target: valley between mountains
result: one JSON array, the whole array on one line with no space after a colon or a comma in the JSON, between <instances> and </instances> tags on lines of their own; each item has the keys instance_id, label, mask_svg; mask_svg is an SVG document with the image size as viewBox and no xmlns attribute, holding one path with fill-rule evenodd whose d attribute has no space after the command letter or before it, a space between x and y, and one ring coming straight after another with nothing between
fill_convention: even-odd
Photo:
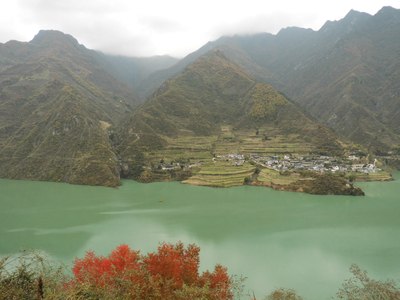
<instances>
[{"instance_id":1,"label":"valley between mountains","mask_svg":"<svg viewBox=\"0 0 400 300\"><path fill-rule=\"evenodd\" d=\"M363 195L361 189L353 185L354 181L391 180L390 171L399 166L400 144L400 65L400 10L385 6L375 16L353 11L339 21L326 23L319 31L297 28L282 29L277 35L265 34L224 37L209 43L181 60L166 56L143 58L116 57L88 49L71 36L58 31L42 30L29 42L10 41L0 45L0 178L40 180L117 187L123 177L145 182L178 180L189 184L219 187L228 187L246 184L271 187L275 189L321 194Z\"/></svg>"}]
</instances>

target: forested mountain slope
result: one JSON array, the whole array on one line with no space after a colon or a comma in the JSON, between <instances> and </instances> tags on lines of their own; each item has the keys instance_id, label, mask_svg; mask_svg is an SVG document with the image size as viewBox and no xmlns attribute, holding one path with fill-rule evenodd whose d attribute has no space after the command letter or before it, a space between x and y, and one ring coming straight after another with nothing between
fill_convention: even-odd
<instances>
[{"instance_id":1,"label":"forested mountain slope","mask_svg":"<svg viewBox=\"0 0 400 300\"><path fill-rule=\"evenodd\" d=\"M223 37L206 45L185 58L169 70L156 73L152 78L165 78L180 71L194 59L210 49L220 49L229 58L258 80L271 84L305 109L320 121L333 129L342 136L364 145L375 151L385 151L400 144L400 92L399 88L400 34L400 11L390 7L384 7L374 16L354 11L350 11L342 20L332 22L328 21L319 31L299 28L285 28L276 35L268 34L260 34L241 36Z\"/></svg>"},{"instance_id":2,"label":"forested mountain slope","mask_svg":"<svg viewBox=\"0 0 400 300\"><path fill-rule=\"evenodd\" d=\"M136 104L135 96L128 86L118 81L104 69L98 59L98 53L87 49L70 36L57 31L40 31L33 40L27 43L12 41L0 45L0 177L36 179L69 182L73 183L115 186L119 184L118 162L109 139L108 127L116 122Z\"/></svg>"}]
</instances>

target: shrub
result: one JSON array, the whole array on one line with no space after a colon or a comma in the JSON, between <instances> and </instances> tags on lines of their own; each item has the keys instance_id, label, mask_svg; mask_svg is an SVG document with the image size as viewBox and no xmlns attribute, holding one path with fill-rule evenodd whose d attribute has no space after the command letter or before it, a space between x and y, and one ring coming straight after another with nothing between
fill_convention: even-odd
<instances>
[{"instance_id":1,"label":"shrub","mask_svg":"<svg viewBox=\"0 0 400 300\"><path fill-rule=\"evenodd\" d=\"M216 300L233 299L232 282L225 267L216 264L213 272L207 271L200 275L198 270L199 266L199 247L192 245L185 247L182 243L172 244L164 243L159 246L157 251L143 256L137 251L133 251L126 245L118 246L108 257L97 256L92 252L88 252L84 258L75 260L73 271L74 278L68 283L68 288L76 294L87 298L116 299L205 299Z\"/></svg>"},{"instance_id":2,"label":"shrub","mask_svg":"<svg viewBox=\"0 0 400 300\"><path fill-rule=\"evenodd\" d=\"M55 299L56 295L60 294L59 292L61 285L66 279L63 267L57 265L44 255L34 251L25 251L19 254L5 257L0 260L0 299Z\"/></svg>"},{"instance_id":3,"label":"shrub","mask_svg":"<svg viewBox=\"0 0 400 300\"><path fill-rule=\"evenodd\" d=\"M246 185L247 185L251 184L252 180L250 176L246 176L243 181L243 184Z\"/></svg>"},{"instance_id":4,"label":"shrub","mask_svg":"<svg viewBox=\"0 0 400 300\"><path fill-rule=\"evenodd\" d=\"M278 288L280 289L275 290L264 299L267 300L303 300L301 299L303 298L296 294L296 292L292 289Z\"/></svg>"},{"instance_id":5,"label":"shrub","mask_svg":"<svg viewBox=\"0 0 400 300\"><path fill-rule=\"evenodd\" d=\"M366 271L361 270L359 266L354 264L350 267L350 271L353 275L353 277L345 281L342 286L337 293L337 298L341 299L352 300L357 300L361 299L370 300L380 299L389 300L400 300L400 290L394 281L390 280L384 281L380 281L369 278L369 277Z\"/></svg>"}]
</instances>

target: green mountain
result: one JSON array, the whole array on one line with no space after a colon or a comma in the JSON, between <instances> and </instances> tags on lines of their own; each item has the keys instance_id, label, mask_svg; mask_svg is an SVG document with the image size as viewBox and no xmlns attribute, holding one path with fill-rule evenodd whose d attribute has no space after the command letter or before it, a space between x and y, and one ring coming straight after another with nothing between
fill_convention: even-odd
<instances>
[{"instance_id":1,"label":"green mountain","mask_svg":"<svg viewBox=\"0 0 400 300\"><path fill-rule=\"evenodd\" d=\"M73 37L57 31L41 31L28 43L12 41L0 45L0 177L57 181L83 184L115 186L119 184L119 164L110 141L108 128L116 122L134 106L137 102L131 89L117 80L102 67L99 54L80 45Z\"/></svg>"},{"instance_id":2,"label":"green mountain","mask_svg":"<svg viewBox=\"0 0 400 300\"><path fill-rule=\"evenodd\" d=\"M284 179L264 167L259 174L257 157L280 157L295 154L290 160L302 165L302 158L333 156L349 153L350 142L361 144L378 154L400 146L400 95L399 88L400 11L386 6L374 16L352 11L342 20L326 23L319 31L297 28L285 28L276 35L269 34L223 37L206 45L179 61L170 57L132 58L111 56L87 49L71 36L57 31L40 31L30 43L11 41L0 45L0 177L59 181L82 184L114 186L119 184L121 176L145 181L178 179L197 184L224 186L238 185L255 179L280 189L283 179L291 190L300 190L304 187L296 172ZM312 185L319 180L309 177L308 182ZM340 185L346 185L346 179L340 178ZM360 162L369 163L367 157Z\"/></svg>"},{"instance_id":3,"label":"green mountain","mask_svg":"<svg viewBox=\"0 0 400 300\"><path fill-rule=\"evenodd\" d=\"M124 163L126 176L140 177L141 171L146 180L153 176L149 170L156 171L164 166L159 162L188 164L205 163L210 162L213 157L239 153L248 155L256 153L260 155L290 153L307 154L311 153L330 154L340 154L343 150L342 145L334 133L308 116L294 103L278 92L270 85L258 82L225 56L221 51L217 50L205 54L188 66L179 74L168 80L154 93L153 97L140 106L132 115L123 122L117 131L118 154ZM240 177L242 184L244 176Z\"/></svg>"},{"instance_id":4,"label":"green mountain","mask_svg":"<svg viewBox=\"0 0 400 300\"><path fill-rule=\"evenodd\" d=\"M400 143L398 116L400 112L399 96L396 83L399 79L398 65L400 41L400 11L386 6L374 16L352 11L342 20L335 22L328 22L317 32L292 28L281 31L272 42L268 41L268 46L264 45L265 52L246 51L252 60L273 76L276 86L322 122L335 130L338 134L376 150L386 150ZM271 81L271 75L266 78Z\"/></svg>"},{"instance_id":5,"label":"green mountain","mask_svg":"<svg viewBox=\"0 0 400 300\"><path fill-rule=\"evenodd\" d=\"M400 11L390 7L384 7L374 16L354 11L350 11L342 20L332 22L328 21L319 31L292 27L281 30L276 36L268 33L242 36L223 37L204 46L167 70L160 71L150 76L147 86L153 86L172 75L177 74L196 59L211 49L218 49L249 74L260 81L270 83L302 107L313 116L343 137L364 145L377 152L385 151L400 145L400 104L400 94L398 88L399 74L400 22Z\"/></svg>"}]
</instances>

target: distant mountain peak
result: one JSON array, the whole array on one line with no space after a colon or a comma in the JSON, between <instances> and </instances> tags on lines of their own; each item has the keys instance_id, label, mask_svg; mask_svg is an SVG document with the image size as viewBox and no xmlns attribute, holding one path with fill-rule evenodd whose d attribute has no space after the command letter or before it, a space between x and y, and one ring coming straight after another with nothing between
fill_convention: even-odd
<instances>
[{"instance_id":1,"label":"distant mountain peak","mask_svg":"<svg viewBox=\"0 0 400 300\"><path fill-rule=\"evenodd\" d=\"M390 19L400 19L400 9L397 9L390 6L385 6L377 12L375 16L379 18Z\"/></svg>"},{"instance_id":2,"label":"distant mountain peak","mask_svg":"<svg viewBox=\"0 0 400 300\"><path fill-rule=\"evenodd\" d=\"M382 13L388 13L388 12L390 13L399 12L400 10L392 7L390 6L385 6L381 8L377 13L377 14Z\"/></svg>"},{"instance_id":3,"label":"distant mountain peak","mask_svg":"<svg viewBox=\"0 0 400 300\"><path fill-rule=\"evenodd\" d=\"M353 9L352 9L346 14L345 18L352 18L357 17L361 15L368 15L367 13L358 11Z\"/></svg>"},{"instance_id":4,"label":"distant mountain peak","mask_svg":"<svg viewBox=\"0 0 400 300\"><path fill-rule=\"evenodd\" d=\"M319 31L322 32L326 32L331 30L335 28L342 30L346 28L351 31L351 28L372 17L372 16L367 13L363 12L360 12L352 9L347 13L345 17L341 19L336 21L332 21L328 20L321 28Z\"/></svg>"},{"instance_id":5,"label":"distant mountain peak","mask_svg":"<svg viewBox=\"0 0 400 300\"><path fill-rule=\"evenodd\" d=\"M67 43L74 46L79 46L78 42L73 36L69 35L57 30L40 30L30 42L30 43L34 44L43 45L49 45L57 43Z\"/></svg>"},{"instance_id":6,"label":"distant mountain peak","mask_svg":"<svg viewBox=\"0 0 400 300\"><path fill-rule=\"evenodd\" d=\"M358 11L351 9L348 13L341 21L342 22L349 23L353 25L354 23L372 16L367 13Z\"/></svg>"},{"instance_id":7,"label":"distant mountain peak","mask_svg":"<svg viewBox=\"0 0 400 300\"><path fill-rule=\"evenodd\" d=\"M277 34L276 36L282 38L302 37L305 34L311 33L315 32L313 30L309 28L293 27L285 27L287 28L282 28Z\"/></svg>"}]
</instances>

